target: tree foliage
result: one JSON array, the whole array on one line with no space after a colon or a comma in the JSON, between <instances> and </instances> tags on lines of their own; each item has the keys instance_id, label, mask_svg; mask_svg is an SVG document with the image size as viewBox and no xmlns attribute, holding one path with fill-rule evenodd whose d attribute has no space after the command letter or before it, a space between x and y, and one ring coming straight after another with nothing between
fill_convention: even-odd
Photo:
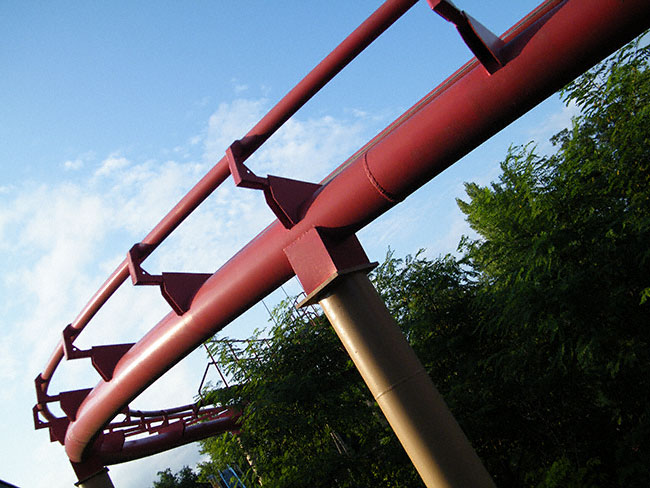
<instances>
[{"instance_id":1,"label":"tree foliage","mask_svg":"<svg viewBox=\"0 0 650 488\"><path fill-rule=\"evenodd\" d=\"M648 49L633 43L565 88L562 97L582 109L570 128L555 135L556 154L542 157L531 144L510 149L497 182L487 186L466 184L467 200L457 202L479 239L461 241L459 257L424 258L422 254L400 260L391 254L372 276L387 305L499 486L561 487L647 487L650 483L650 234L650 78ZM297 316L287 301L274 310L276 322L267 341L252 342L247 353L235 361L221 342L212 345L238 386L211 391L210 398L217 403L237 405L244 411L241 434L216 437L201 444L212 460L200 466L203 476L233 463L246 469L250 487L261 480L265 486L369 486L408 487L422 485L331 328L320 315Z\"/></svg>"},{"instance_id":2,"label":"tree foliage","mask_svg":"<svg viewBox=\"0 0 650 488\"><path fill-rule=\"evenodd\" d=\"M236 437L228 434L205 441L202 448L211 455L213 462L201 466L205 472L223 469L225 464L236 462L241 468L248 467L247 478L251 485L257 482L258 474L264 485L272 487L295 486L331 487L338 486L417 486L417 479L401 448L391 433L338 339L323 317L316 314L296 314L288 301L274 310L275 323L267 340L253 341L234 358L229 344L222 342L212 343L213 352L218 354L239 386L212 392L212 399L221 403L234 404L243 409L242 433ZM388 480L386 469L392 474Z\"/></svg>"},{"instance_id":3,"label":"tree foliage","mask_svg":"<svg viewBox=\"0 0 650 488\"><path fill-rule=\"evenodd\" d=\"M565 101L574 101L583 109L571 128L555 135L556 155L540 157L531 146L512 148L502 166L502 177L489 187L467 184L468 201L458 203L481 238L464 244L465 256L476 275L476 304L478 330L491 351L479 364L481 375L492 374L498 381L492 390L509 399L503 413L509 428L503 431L503 442L512 446L512 454L495 472L511 483L522 482L544 486L646 486L649 479L650 382L648 378L650 309L645 301L650 280L650 81L647 50L632 44L564 89ZM516 473L524 468L523 478Z\"/></svg>"},{"instance_id":4,"label":"tree foliage","mask_svg":"<svg viewBox=\"0 0 650 488\"><path fill-rule=\"evenodd\" d=\"M158 479L154 481L153 488L198 488L206 486L205 484L199 482L198 476L192 469L187 466L182 467L177 473L174 473L168 468L163 471L158 471Z\"/></svg>"}]
</instances>

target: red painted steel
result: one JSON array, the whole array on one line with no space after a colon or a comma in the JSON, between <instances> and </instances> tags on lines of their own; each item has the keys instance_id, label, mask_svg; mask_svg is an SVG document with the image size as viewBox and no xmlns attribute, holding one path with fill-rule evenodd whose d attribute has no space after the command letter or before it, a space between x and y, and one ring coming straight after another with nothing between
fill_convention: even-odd
<instances>
[{"instance_id":1,"label":"red painted steel","mask_svg":"<svg viewBox=\"0 0 650 488\"><path fill-rule=\"evenodd\" d=\"M176 408L156 411L129 411L123 420L112 422L107 430L93 441L91 451L82 463L71 463L80 480L88 478L102 470L105 466L130 461L162 452L169 449L224 432L238 432L240 412L228 408L212 407L201 409L196 403Z\"/></svg>"},{"instance_id":2,"label":"red painted steel","mask_svg":"<svg viewBox=\"0 0 650 488\"><path fill-rule=\"evenodd\" d=\"M501 50L504 44L502 40L495 35L478 21L456 7L453 3L448 0L428 0L430 7L447 20L455 24L460 35L477 58L491 74L499 69L505 64L505 60L501 57Z\"/></svg>"},{"instance_id":3,"label":"red painted steel","mask_svg":"<svg viewBox=\"0 0 650 488\"><path fill-rule=\"evenodd\" d=\"M296 274L307 297L302 303L317 303L316 296L338 276L355 271L370 270L375 267L378 263L371 263L356 236L351 235L341 239L337 236L333 237L322 228L311 228L283 250L292 268Z\"/></svg>"},{"instance_id":4,"label":"red painted steel","mask_svg":"<svg viewBox=\"0 0 650 488\"><path fill-rule=\"evenodd\" d=\"M382 33L418 1L416 0L388 0L352 33L302 80L251 129L241 141L249 155L262 144L328 82ZM229 176L228 159L224 156L188 193L142 241L147 247L143 260L190 214ZM129 276L128 263L126 258L109 277L71 324L73 329L82 330L107 300ZM41 386L45 394L53 373L63 357L63 342L59 342L40 377L42 381ZM42 411L48 419L51 415L43 404Z\"/></svg>"},{"instance_id":5,"label":"red painted steel","mask_svg":"<svg viewBox=\"0 0 650 488\"><path fill-rule=\"evenodd\" d=\"M297 223L300 219L300 210L302 205L320 189L320 185L312 183L274 176L270 175L264 178L255 175L242 161L249 155L238 139L225 151L234 184L238 187L262 190L267 203L280 222L288 229Z\"/></svg>"},{"instance_id":6,"label":"red painted steel","mask_svg":"<svg viewBox=\"0 0 650 488\"><path fill-rule=\"evenodd\" d=\"M240 159L242 163L303 105L328 82L393 23L415 4L417 0L388 0L356 29L302 80L268 113L246 135L239 143L244 151ZM67 328L69 333L68 337L60 341L43 371L35 380L38 404L33 409L35 426L40 429L50 425L51 436L54 431L60 434L67 426L67 419L54 416L46 404L58 398L48 396L48 387L54 373L64 356L65 349L79 334L103 305L129 276L129 259L127 258L117 268L95 294L77 317ZM228 159L225 155L166 216L145 238L139 245L141 249L140 261L144 260L161 242L227 178L230 173ZM179 311L185 312L184 307L177 307ZM41 414L48 422L41 420Z\"/></svg>"},{"instance_id":7,"label":"red painted steel","mask_svg":"<svg viewBox=\"0 0 650 488\"><path fill-rule=\"evenodd\" d=\"M104 465L111 465L125 462L160 453L170 449L170 446L175 447L204 439L208 436L215 435L219 433L233 431L238 431L239 427L238 422L238 417L229 414L217 419L191 425L185 428L181 435L177 435L176 438L169 438L173 436L154 436L142 439L125 442L122 450L100 452L100 457Z\"/></svg>"},{"instance_id":8,"label":"red painted steel","mask_svg":"<svg viewBox=\"0 0 650 488\"><path fill-rule=\"evenodd\" d=\"M322 182L322 187L302 209L299 222L289 230L276 220L212 276L197 292L188 311L182 316L170 313L126 353L115 367L111 381L101 381L83 400L65 434L65 449L72 462L80 462L93 454L88 447L91 440L126 405L172 366L220 329L295 274L283 250L316 226L343 237L351 235L389 209L475 147L589 67L646 29L650 22L650 3L646 0L556 0L545 3L502 37L504 44L499 53L505 64L491 76L476 60L469 62L359 151ZM144 242L156 245L228 175L225 157L147 237ZM71 326L81 330L105 300L128 275L127 265L123 262ZM46 397L49 379L64 353L61 343L36 385ZM243 140L249 149L257 148L276 126L271 127L259 124ZM272 120L287 120L279 112L296 109L305 99L297 96L283 108L274 107Z\"/></svg>"}]
</instances>

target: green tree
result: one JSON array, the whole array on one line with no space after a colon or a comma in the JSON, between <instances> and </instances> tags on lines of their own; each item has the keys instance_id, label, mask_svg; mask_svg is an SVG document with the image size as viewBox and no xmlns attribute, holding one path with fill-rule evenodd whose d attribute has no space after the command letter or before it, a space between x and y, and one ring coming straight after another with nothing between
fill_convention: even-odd
<instances>
[{"instance_id":1,"label":"green tree","mask_svg":"<svg viewBox=\"0 0 650 488\"><path fill-rule=\"evenodd\" d=\"M374 283L496 482L500 487L644 487L650 484L650 245L650 78L648 52L637 41L569 85L562 93L566 102L575 102L582 110L571 127L552 138L557 150L553 156L539 156L532 145L511 148L503 164L501 177L488 187L466 184L467 200L457 202L479 238L460 242L461 258L389 257L374 273ZM222 435L201 444L213 460L201 466L202 477L231 463L246 469L251 487L260 476L265 486L417 486L421 483L335 335L321 315L296 315L289 302L276 309L270 340L254 342L235 360L222 342L212 345L238 386L210 392L212 401L239 406L244 413L240 436Z\"/></svg>"},{"instance_id":2,"label":"green tree","mask_svg":"<svg viewBox=\"0 0 650 488\"><path fill-rule=\"evenodd\" d=\"M582 110L572 127L553 137L559 151L551 157L539 157L531 146L512 148L503 164L500 180L488 187L467 184L468 202L458 201L470 224L482 236L476 241L463 243L467 260L477 277L476 309L480 333L489 353L479 364L479 376L490 375L498 379L494 392L508 401L501 412L508 426L496 435L511 453L491 470L507 484L523 483L541 486L647 486L650 479L650 383L647 373L650 362L650 310L646 301L650 279L650 77L647 51L634 42L563 90L565 101L575 101Z\"/></svg>"},{"instance_id":3,"label":"green tree","mask_svg":"<svg viewBox=\"0 0 650 488\"><path fill-rule=\"evenodd\" d=\"M202 442L203 450L211 455L212 461L201 466L204 476L222 469L228 464L236 464L246 471L247 484L254 485L259 477L268 487L300 486L321 487L372 486L418 486L419 481L405 454L392 434L340 342L325 319L319 314L297 314L288 300L274 310L275 323L267 340L252 341L234 357L227 342L215 342L210 345L238 386L211 392L211 399L219 403L238 405L243 411L241 435L226 434Z\"/></svg>"},{"instance_id":4,"label":"green tree","mask_svg":"<svg viewBox=\"0 0 650 488\"><path fill-rule=\"evenodd\" d=\"M187 466L185 466L175 474L168 468L163 471L158 471L158 480L154 481L153 488L199 488L207 485L199 482L198 476L192 469Z\"/></svg>"}]
</instances>

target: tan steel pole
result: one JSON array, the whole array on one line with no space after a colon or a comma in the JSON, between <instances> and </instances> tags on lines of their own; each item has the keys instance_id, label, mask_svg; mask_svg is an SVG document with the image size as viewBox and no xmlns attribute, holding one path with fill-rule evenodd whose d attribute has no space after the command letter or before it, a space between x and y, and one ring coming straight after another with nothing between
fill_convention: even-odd
<instances>
[{"instance_id":1,"label":"tan steel pole","mask_svg":"<svg viewBox=\"0 0 650 488\"><path fill-rule=\"evenodd\" d=\"M427 487L432 488L471 488L494 487L494 483L476 454L382 300L365 273L357 272L340 276L330 289L328 295L319 302L329 320Z\"/></svg>"},{"instance_id":2,"label":"tan steel pole","mask_svg":"<svg viewBox=\"0 0 650 488\"><path fill-rule=\"evenodd\" d=\"M108 474L108 467L98 473L86 479L74 484L81 488L115 488Z\"/></svg>"}]
</instances>

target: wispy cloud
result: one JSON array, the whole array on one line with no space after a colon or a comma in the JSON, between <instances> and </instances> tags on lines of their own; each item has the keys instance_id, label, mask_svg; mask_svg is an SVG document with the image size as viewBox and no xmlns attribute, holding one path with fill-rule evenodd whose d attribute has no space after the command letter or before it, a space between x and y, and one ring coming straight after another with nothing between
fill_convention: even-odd
<instances>
[{"instance_id":1,"label":"wispy cloud","mask_svg":"<svg viewBox=\"0 0 650 488\"><path fill-rule=\"evenodd\" d=\"M89 151L84 153L73 159L67 160L62 165L65 171L76 171L81 169L87 164L94 159L95 155L94 151Z\"/></svg>"},{"instance_id":2,"label":"wispy cloud","mask_svg":"<svg viewBox=\"0 0 650 488\"><path fill-rule=\"evenodd\" d=\"M306 120L290 119L255 157L250 163L263 172L312 181L318 181L324 178L333 167L342 162L364 142L365 128L360 121L343 121L327 116Z\"/></svg>"},{"instance_id":3,"label":"wispy cloud","mask_svg":"<svg viewBox=\"0 0 650 488\"><path fill-rule=\"evenodd\" d=\"M230 79L230 81L233 88L235 94L239 96L243 93L247 91L249 89L249 85L245 83L242 83L238 78L234 77Z\"/></svg>"},{"instance_id":4,"label":"wispy cloud","mask_svg":"<svg viewBox=\"0 0 650 488\"><path fill-rule=\"evenodd\" d=\"M202 161L136 160L116 151L100 160L81 157L62 164L70 178L62 182L27 183L4 190L0 218L0 249L3 253L3 272L0 289L4 296L13 297L1 304L6 321L0 324L0 378L14 387L12 401L0 404L0 415L13 419L18 409L26 419L25 425L4 424L0 429L2 439L20 437L30 444L22 453L35 450L63 452L60 446L49 446L45 432L33 432L30 424L31 406L34 402L33 378L41 370L64 329L134 243L143 237L224 152L226 147L253 126L269 106L265 99L239 99L219 106L194 144L204 144ZM260 192L236 188L228 180L144 264L145 269L156 274L162 271L189 271L212 272L273 219ZM318 181L362 143L365 128L358 118L347 120L324 117L305 120L293 119L249 162L255 171ZM136 341L169 310L156 288L134 288L129 284L121 288L78 339L81 349L95 345ZM161 388L153 388L136 401L143 409L192 401L202 372L202 353L196 353L165 376ZM93 386L98 377L85 359L63 364L52 386L52 391ZM24 486L43 486L41 474L10 471L2 474ZM60 485L69 487L73 472L63 463ZM24 454L9 451L5 456L6 466L21 465L13 458ZM135 473L130 464L114 471Z\"/></svg>"},{"instance_id":5,"label":"wispy cloud","mask_svg":"<svg viewBox=\"0 0 650 488\"><path fill-rule=\"evenodd\" d=\"M79 158L77 158L77 159L64 161L63 165L64 169L69 170L78 170L82 168L84 164L83 160Z\"/></svg>"},{"instance_id":6,"label":"wispy cloud","mask_svg":"<svg viewBox=\"0 0 650 488\"><path fill-rule=\"evenodd\" d=\"M131 163L125 158L115 154L113 154L107 158L101 163L100 168L96 172L96 176L103 176L125 168Z\"/></svg>"},{"instance_id":7,"label":"wispy cloud","mask_svg":"<svg viewBox=\"0 0 650 488\"><path fill-rule=\"evenodd\" d=\"M208 124L207 133L204 143L204 159L215 162L219 160L233 141L240 138L252 128L262 116L269 102L264 99L245 99L239 98L230 103L222 103L210 117Z\"/></svg>"}]
</instances>

